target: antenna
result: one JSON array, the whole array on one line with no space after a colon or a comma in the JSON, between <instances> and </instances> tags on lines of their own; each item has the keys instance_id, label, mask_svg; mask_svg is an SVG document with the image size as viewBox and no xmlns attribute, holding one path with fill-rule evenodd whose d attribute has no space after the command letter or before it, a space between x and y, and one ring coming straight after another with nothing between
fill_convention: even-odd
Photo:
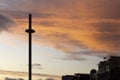
<instances>
[{"instance_id":1,"label":"antenna","mask_svg":"<svg viewBox=\"0 0 120 80\"><path fill-rule=\"evenodd\" d=\"M32 29L32 14L27 15L29 16L29 25L28 29L25 30L25 32L27 32L29 34L28 39L29 37L28 43L29 41L28 47L29 45L29 50L28 48L29 52L28 55L29 53L29 59L28 60L29 64L29 68L28 69L29 73L28 80L32 80L32 33L34 33L36 31Z\"/></svg>"}]
</instances>

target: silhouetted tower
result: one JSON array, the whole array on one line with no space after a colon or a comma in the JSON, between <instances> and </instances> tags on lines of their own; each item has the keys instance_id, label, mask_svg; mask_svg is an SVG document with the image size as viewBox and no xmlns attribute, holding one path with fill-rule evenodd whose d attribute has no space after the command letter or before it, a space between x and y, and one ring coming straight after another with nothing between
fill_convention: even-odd
<instances>
[{"instance_id":1,"label":"silhouetted tower","mask_svg":"<svg viewBox=\"0 0 120 80\"><path fill-rule=\"evenodd\" d=\"M29 68L28 69L29 73L28 80L32 80L32 33L34 33L36 31L32 29L32 16L33 15L29 14L29 28L24 31L27 32L29 35L29 60L28 58L29 64Z\"/></svg>"}]
</instances>

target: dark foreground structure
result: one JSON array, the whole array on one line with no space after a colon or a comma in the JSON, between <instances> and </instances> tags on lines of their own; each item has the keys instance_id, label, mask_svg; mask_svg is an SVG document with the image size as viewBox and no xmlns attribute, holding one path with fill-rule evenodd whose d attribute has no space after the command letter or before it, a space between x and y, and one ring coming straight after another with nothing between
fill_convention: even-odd
<instances>
[{"instance_id":1,"label":"dark foreground structure","mask_svg":"<svg viewBox=\"0 0 120 80\"><path fill-rule=\"evenodd\" d=\"M28 76L28 80L32 80L32 33L35 33L35 30L32 29L32 14L29 14L29 28L24 31L27 32L29 34L28 38L29 38L28 42L30 43L28 45L29 47L28 51L29 49L29 58L28 56L29 60L28 58L29 65L28 72L29 73Z\"/></svg>"},{"instance_id":2,"label":"dark foreground structure","mask_svg":"<svg viewBox=\"0 0 120 80\"><path fill-rule=\"evenodd\" d=\"M73 75L70 75L62 76L62 80L87 80L91 77L90 76L89 74L77 74Z\"/></svg>"},{"instance_id":3,"label":"dark foreground structure","mask_svg":"<svg viewBox=\"0 0 120 80\"><path fill-rule=\"evenodd\" d=\"M96 74L97 74L97 79L95 80L120 80L120 57L110 56L112 57L110 57L106 60L105 61L101 61L98 66L98 70Z\"/></svg>"},{"instance_id":4,"label":"dark foreground structure","mask_svg":"<svg viewBox=\"0 0 120 80\"><path fill-rule=\"evenodd\" d=\"M90 74L81 74L79 73L74 75L70 75L62 76L62 80L120 80L120 57L116 56L112 56L105 59L105 60L100 62L98 65L98 70L97 71L94 69L93 68L90 72Z\"/></svg>"}]
</instances>

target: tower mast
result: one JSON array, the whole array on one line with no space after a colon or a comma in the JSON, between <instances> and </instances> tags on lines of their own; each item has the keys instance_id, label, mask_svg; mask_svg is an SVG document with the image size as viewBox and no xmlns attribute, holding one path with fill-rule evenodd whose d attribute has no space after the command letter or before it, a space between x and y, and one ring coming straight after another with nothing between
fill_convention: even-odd
<instances>
[{"instance_id":1,"label":"tower mast","mask_svg":"<svg viewBox=\"0 0 120 80\"><path fill-rule=\"evenodd\" d=\"M32 80L32 33L34 33L36 31L32 29L32 14L27 15L29 16L28 20L29 18L29 25L28 29L25 30L25 32L27 32L29 36L28 35L29 41L28 39L29 45L28 43L29 49L28 48L29 52L29 54L28 52L29 56L28 59L29 57L28 61L29 65L28 71L29 75L28 73L29 77L28 75L28 80Z\"/></svg>"}]
</instances>

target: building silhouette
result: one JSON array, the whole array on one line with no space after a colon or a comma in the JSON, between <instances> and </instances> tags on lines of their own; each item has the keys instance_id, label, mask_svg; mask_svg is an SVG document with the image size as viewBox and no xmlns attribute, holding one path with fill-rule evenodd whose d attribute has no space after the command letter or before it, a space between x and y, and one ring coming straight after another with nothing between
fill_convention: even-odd
<instances>
[{"instance_id":1,"label":"building silhouette","mask_svg":"<svg viewBox=\"0 0 120 80\"><path fill-rule=\"evenodd\" d=\"M87 80L91 77L90 76L89 74L84 74L76 73L78 74L70 75L62 76L62 80Z\"/></svg>"},{"instance_id":2,"label":"building silhouette","mask_svg":"<svg viewBox=\"0 0 120 80\"><path fill-rule=\"evenodd\" d=\"M75 76L76 75L64 75L66 76L62 76L62 80L74 80Z\"/></svg>"},{"instance_id":3,"label":"building silhouette","mask_svg":"<svg viewBox=\"0 0 120 80\"><path fill-rule=\"evenodd\" d=\"M98 66L97 78L99 78L96 80L120 80L120 57L112 56L110 57L106 60L105 61L101 61Z\"/></svg>"},{"instance_id":4,"label":"building silhouette","mask_svg":"<svg viewBox=\"0 0 120 80\"><path fill-rule=\"evenodd\" d=\"M97 71L94 69L93 68L90 72L90 79L88 80L96 80L97 76Z\"/></svg>"},{"instance_id":5,"label":"building silhouette","mask_svg":"<svg viewBox=\"0 0 120 80\"><path fill-rule=\"evenodd\" d=\"M120 80L120 57L116 56L110 56L112 57L105 58L104 61L100 61L100 63L98 65L98 70L92 69L90 72L90 74L81 74L79 73L74 75L70 75L62 76L62 80Z\"/></svg>"}]
</instances>

